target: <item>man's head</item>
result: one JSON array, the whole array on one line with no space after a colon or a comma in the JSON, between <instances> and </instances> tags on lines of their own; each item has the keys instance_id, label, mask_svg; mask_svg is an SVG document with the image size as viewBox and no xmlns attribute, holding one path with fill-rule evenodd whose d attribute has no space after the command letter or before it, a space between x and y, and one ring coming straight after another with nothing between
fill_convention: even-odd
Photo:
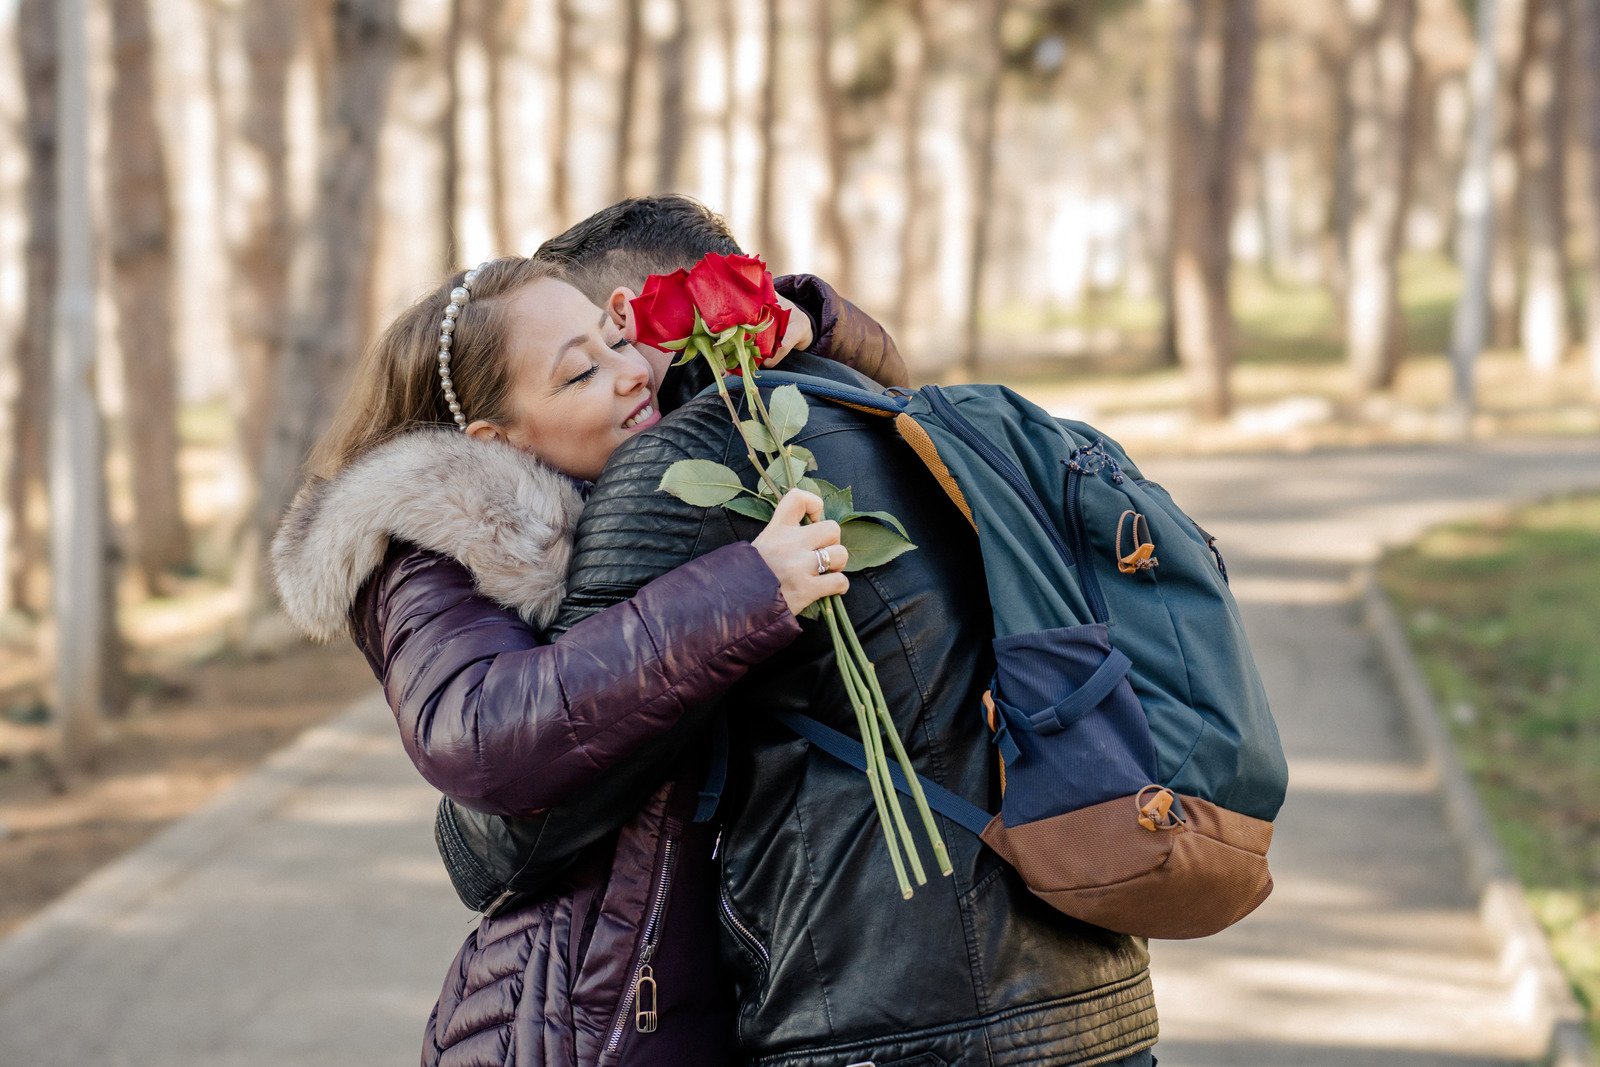
<instances>
[{"instance_id":1,"label":"man's head","mask_svg":"<svg viewBox=\"0 0 1600 1067\"><path fill-rule=\"evenodd\" d=\"M620 327L627 316L627 301L642 290L647 276L691 268L709 253L735 254L742 252L723 219L700 202L677 193L625 199L596 213L542 244L531 258L558 266L568 281L606 311ZM711 378L698 361L666 371L670 354L649 349L662 362L657 372L661 410L671 411L711 383Z\"/></svg>"},{"instance_id":2,"label":"man's head","mask_svg":"<svg viewBox=\"0 0 1600 1067\"><path fill-rule=\"evenodd\" d=\"M618 287L640 291L647 276L691 268L708 253L736 254L741 251L723 219L700 202L679 193L627 199L609 206L543 243L532 256L535 260L556 262L573 285L602 307Z\"/></svg>"}]
</instances>

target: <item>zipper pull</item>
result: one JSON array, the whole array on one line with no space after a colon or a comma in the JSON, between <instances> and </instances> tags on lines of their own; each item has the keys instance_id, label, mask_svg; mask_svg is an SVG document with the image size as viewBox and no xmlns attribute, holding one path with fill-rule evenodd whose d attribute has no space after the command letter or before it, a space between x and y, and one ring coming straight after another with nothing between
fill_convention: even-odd
<instances>
[{"instance_id":1,"label":"zipper pull","mask_svg":"<svg viewBox=\"0 0 1600 1067\"><path fill-rule=\"evenodd\" d=\"M659 1021L658 1012L657 985L653 975L653 969L647 964L641 968L635 987L636 1021L636 1030L644 1035L657 1031Z\"/></svg>"},{"instance_id":2,"label":"zipper pull","mask_svg":"<svg viewBox=\"0 0 1600 1067\"><path fill-rule=\"evenodd\" d=\"M719 827L715 836L713 847L710 857L713 860L717 859L723 832L721 827Z\"/></svg>"}]
</instances>

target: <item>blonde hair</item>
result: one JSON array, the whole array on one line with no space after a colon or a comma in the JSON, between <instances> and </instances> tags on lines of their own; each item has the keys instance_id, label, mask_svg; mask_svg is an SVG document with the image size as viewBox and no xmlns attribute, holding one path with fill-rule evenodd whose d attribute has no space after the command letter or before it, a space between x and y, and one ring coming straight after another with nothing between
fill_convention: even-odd
<instances>
[{"instance_id":1,"label":"blonde hair","mask_svg":"<svg viewBox=\"0 0 1600 1067\"><path fill-rule=\"evenodd\" d=\"M364 353L347 395L306 462L307 475L330 479L367 450L401 433L427 426L456 426L444 396L438 362L440 328L453 289L461 284L466 272L458 271L399 315ZM469 420L501 421L507 416L511 382L508 368L504 306L508 297L532 282L548 278L566 280L559 265L511 255L481 264L469 298L456 321L450 370L460 407Z\"/></svg>"}]
</instances>

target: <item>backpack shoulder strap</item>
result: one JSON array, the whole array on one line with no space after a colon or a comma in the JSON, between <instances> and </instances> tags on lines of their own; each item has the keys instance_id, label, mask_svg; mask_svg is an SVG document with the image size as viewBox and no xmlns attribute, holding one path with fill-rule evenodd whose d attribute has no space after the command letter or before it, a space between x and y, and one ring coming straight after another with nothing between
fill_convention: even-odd
<instances>
[{"instance_id":1,"label":"backpack shoulder strap","mask_svg":"<svg viewBox=\"0 0 1600 1067\"><path fill-rule=\"evenodd\" d=\"M812 718L793 713L784 712L775 715L783 724L824 752L864 773L867 768L866 754L862 744ZM981 835L994 817L978 806L919 774L918 778L930 807L976 835ZM888 769L895 788L905 796L911 796L910 786L900 767L891 763Z\"/></svg>"}]
</instances>

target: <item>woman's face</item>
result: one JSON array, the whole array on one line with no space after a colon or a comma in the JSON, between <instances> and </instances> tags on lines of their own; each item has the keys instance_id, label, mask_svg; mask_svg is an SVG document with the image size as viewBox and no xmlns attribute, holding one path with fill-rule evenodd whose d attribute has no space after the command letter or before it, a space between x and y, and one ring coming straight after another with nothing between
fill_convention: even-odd
<instances>
[{"instance_id":1,"label":"woman's face","mask_svg":"<svg viewBox=\"0 0 1600 1067\"><path fill-rule=\"evenodd\" d=\"M627 439L660 421L655 406L656 385L650 362L629 343L611 317L572 286L554 279L540 279L509 295L505 311L508 370L511 384L507 418L494 425L480 419L466 428L472 435L500 437L569 475L588 480L596 479L613 451Z\"/></svg>"}]
</instances>

